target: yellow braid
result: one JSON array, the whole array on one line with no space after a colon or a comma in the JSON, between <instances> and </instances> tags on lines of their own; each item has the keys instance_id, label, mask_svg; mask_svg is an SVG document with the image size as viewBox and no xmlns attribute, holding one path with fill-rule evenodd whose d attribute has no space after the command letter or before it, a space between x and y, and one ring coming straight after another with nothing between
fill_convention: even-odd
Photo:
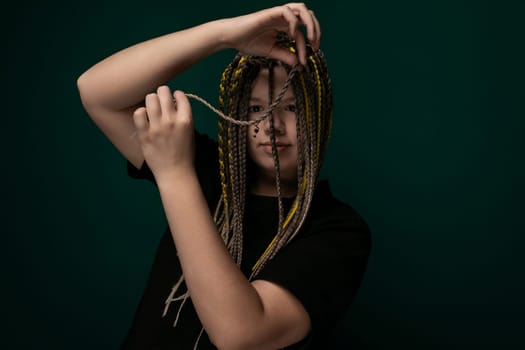
<instances>
[{"instance_id":1,"label":"yellow braid","mask_svg":"<svg viewBox=\"0 0 525 350\"><path fill-rule=\"evenodd\" d=\"M321 154L320 153L321 131L321 108L322 100L321 81L317 65L313 57L314 56L309 56L309 59L312 63L315 71L315 75L317 80L318 104L318 116L317 120L318 124L317 137L318 137L317 142L317 155Z\"/></svg>"},{"instance_id":2,"label":"yellow braid","mask_svg":"<svg viewBox=\"0 0 525 350\"><path fill-rule=\"evenodd\" d=\"M307 135L310 135L310 111L309 104L307 103L305 103L305 116L307 129ZM307 102L307 92L305 82L302 74L299 75L299 76L305 99Z\"/></svg>"},{"instance_id":3,"label":"yellow braid","mask_svg":"<svg viewBox=\"0 0 525 350\"><path fill-rule=\"evenodd\" d=\"M222 121L220 120L218 124L219 131L218 136L218 142L219 164L220 174L222 194L225 214L229 212L229 207L227 191L226 177L225 173L224 154L223 147L224 141L222 135L224 128ZM227 214L226 216L226 226L229 231L229 219Z\"/></svg>"}]
</instances>

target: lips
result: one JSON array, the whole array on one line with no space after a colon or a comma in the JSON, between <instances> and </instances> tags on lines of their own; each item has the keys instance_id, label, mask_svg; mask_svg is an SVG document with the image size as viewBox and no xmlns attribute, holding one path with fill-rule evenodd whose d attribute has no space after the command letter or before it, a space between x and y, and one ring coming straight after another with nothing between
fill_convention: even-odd
<instances>
[{"instance_id":1,"label":"lips","mask_svg":"<svg viewBox=\"0 0 525 350\"><path fill-rule=\"evenodd\" d=\"M276 142L276 149L279 153L292 145L280 142ZM270 142L265 142L267 143L260 143L259 146L263 148L264 151L271 154L272 152L272 146Z\"/></svg>"},{"instance_id":2,"label":"lips","mask_svg":"<svg viewBox=\"0 0 525 350\"><path fill-rule=\"evenodd\" d=\"M279 142L275 142L276 146L281 147L287 147L291 145L285 143ZM262 143L259 145L264 146L270 146L271 148L271 143L269 142L265 143Z\"/></svg>"}]
</instances>

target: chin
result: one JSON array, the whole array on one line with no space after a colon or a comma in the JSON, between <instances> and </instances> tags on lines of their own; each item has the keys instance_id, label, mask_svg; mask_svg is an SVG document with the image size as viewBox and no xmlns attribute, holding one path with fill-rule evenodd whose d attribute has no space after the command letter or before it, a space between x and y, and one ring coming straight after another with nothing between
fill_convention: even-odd
<instances>
[{"instance_id":1,"label":"chin","mask_svg":"<svg viewBox=\"0 0 525 350\"><path fill-rule=\"evenodd\" d=\"M280 178L281 182L295 182L297 179L297 168L291 169L283 167L281 167L280 170ZM275 179L275 168L273 164L272 164L271 168L265 168L264 170L267 175L272 178Z\"/></svg>"}]
</instances>

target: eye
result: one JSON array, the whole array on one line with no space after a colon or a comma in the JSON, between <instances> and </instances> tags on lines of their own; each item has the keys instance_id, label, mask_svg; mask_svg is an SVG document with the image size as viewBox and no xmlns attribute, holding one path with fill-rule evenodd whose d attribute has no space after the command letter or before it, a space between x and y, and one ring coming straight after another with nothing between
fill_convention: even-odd
<instances>
[{"instance_id":1,"label":"eye","mask_svg":"<svg viewBox=\"0 0 525 350\"><path fill-rule=\"evenodd\" d=\"M285 107L286 112L287 111L296 113L295 112L297 111L297 108L295 104L290 104Z\"/></svg>"},{"instance_id":2,"label":"eye","mask_svg":"<svg viewBox=\"0 0 525 350\"><path fill-rule=\"evenodd\" d=\"M248 112L251 113L257 113L262 111L263 110L261 106L259 105L253 105L248 107Z\"/></svg>"}]
</instances>

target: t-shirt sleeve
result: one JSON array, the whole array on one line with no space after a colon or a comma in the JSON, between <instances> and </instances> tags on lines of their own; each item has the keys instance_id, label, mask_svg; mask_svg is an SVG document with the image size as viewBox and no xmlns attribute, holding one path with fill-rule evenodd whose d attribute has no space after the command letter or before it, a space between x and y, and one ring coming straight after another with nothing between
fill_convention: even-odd
<instances>
[{"instance_id":1,"label":"t-shirt sleeve","mask_svg":"<svg viewBox=\"0 0 525 350\"><path fill-rule=\"evenodd\" d=\"M284 248L266 265L257 278L273 282L289 290L303 305L310 316L312 327L312 335L329 332L340 322L351 303L362 281L371 247L370 231L367 225L355 211L349 207L345 206L313 221L307 233L297 238Z\"/></svg>"},{"instance_id":2,"label":"t-shirt sleeve","mask_svg":"<svg viewBox=\"0 0 525 350\"><path fill-rule=\"evenodd\" d=\"M153 183L155 183L154 175L152 173L149 167L146 162L144 160L140 168L135 167L131 162L127 161L127 172L128 176L134 179L142 179L147 180Z\"/></svg>"}]
</instances>

